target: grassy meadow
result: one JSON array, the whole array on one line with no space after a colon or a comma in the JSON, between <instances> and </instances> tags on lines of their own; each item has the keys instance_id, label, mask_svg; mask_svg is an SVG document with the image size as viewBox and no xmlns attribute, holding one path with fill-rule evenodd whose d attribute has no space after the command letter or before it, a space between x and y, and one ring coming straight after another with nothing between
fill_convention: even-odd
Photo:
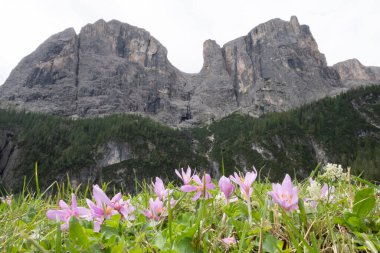
<instances>
[{"instance_id":1,"label":"grassy meadow","mask_svg":"<svg viewBox=\"0 0 380 253\"><path fill-rule=\"evenodd\" d=\"M39 187L37 166L35 172L33 189L25 182L22 192L13 195L4 192L0 206L0 252L182 252L378 252L380 248L380 187L360 178L350 175L350 171L335 164L327 164L316 168L306 180L298 181L287 174L282 182L271 182L259 178L258 173L253 167L251 171L223 176L222 178L212 178L204 172L198 172L190 169L173 172L181 180L179 184L164 182L158 177L151 182L135 182L139 193L132 195L118 191L106 185L81 185L75 188L68 183L54 183L42 192Z\"/></svg>"}]
</instances>

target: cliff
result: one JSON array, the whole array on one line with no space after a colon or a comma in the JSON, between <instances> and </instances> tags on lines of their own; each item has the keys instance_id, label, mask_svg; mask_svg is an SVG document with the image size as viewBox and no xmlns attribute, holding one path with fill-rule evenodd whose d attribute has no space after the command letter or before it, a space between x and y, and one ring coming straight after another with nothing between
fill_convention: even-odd
<instances>
[{"instance_id":1,"label":"cliff","mask_svg":"<svg viewBox=\"0 0 380 253\"><path fill-rule=\"evenodd\" d=\"M257 117L268 112L288 110L321 98L343 88L338 71L327 66L324 55L320 53L308 26L299 24L297 18L293 16L289 22L278 19L273 19L254 28L246 35L220 46L215 41L207 40L204 44L204 65L199 74L189 74L179 71L168 61L166 48L147 31L115 20L107 22L100 20L93 24L85 25L78 34L71 28L50 37L17 65L0 89L0 107L5 108L12 107L75 118L103 116L115 113L122 113L146 115L162 123L172 126L191 126L211 122L226 116L237 110Z\"/></svg>"}]
</instances>

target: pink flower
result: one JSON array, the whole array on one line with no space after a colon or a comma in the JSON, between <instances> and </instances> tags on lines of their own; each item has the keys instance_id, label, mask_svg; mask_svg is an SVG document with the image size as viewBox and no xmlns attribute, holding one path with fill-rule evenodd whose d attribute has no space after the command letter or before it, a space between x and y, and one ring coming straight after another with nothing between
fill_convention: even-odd
<instances>
[{"instance_id":1,"label":"pink flower","mask_svg":"<svg viewBox=\"0 0 380 253\"><path fill-rule=\"evenodd\" d=\"M153 200L151 197L149 200L149 209L144 210L143 213L145 216L156 221L158 221L166 216L167 216L166 211L166 210L162 201L158 198L155 198L157 199L153 201Z\"/></svg>"},{"instance_id":2,"label":"pink flower","mask_svg":"<svg viewBox=\"0 0 380 253\"><path fill-rule=\"evenodd\" d=\"M231 236L233 237L229 237L222 239L223 243L228 247L229 247L236 244L236 240L235 237Z\"/></svg>"},{"instance_id":3,"label":"pink flower","mask_svg":"<svg viewBox=\"0 0 380 253\"><path fill-rule=\"evenodd\" d=\"M7 197L0 197L1 202L8 205L10 207L12 203L13 195L13 194L9 195L5 196Z\"/></svg>"},{"instance_id":4,"label":"pink flower","mask_svg":"<svg viewBox=\"0 0 380 253\"><path fill-rule=\"evenodd\" d=\"M184 184L184 185L188 185L190 182L192 178L191 171L191 169L188 165L188 169L187 167L186 173L185 173L182 167L181 170L181 175L178 170L175 170L175 172L178 176L179 177L180 177Z\"/></svg>"},{"instance_id":5,"label":"pink flower","mask_svg":"<svg viewBox=\"0 0 380 253\"><path fill-rule=\"evenodd\" d=\"M110 206L121 214L125 220L133 220L135 219L135 215L134 217L133 213L135 211L135 207L130 203L130 200L124 201L126 200L123 200L121 193L117 193L111 200L111 204Z\"/></svg>"},{"instance_id":6,"label":"pink flower","mask_svg":"<svg viewBox=\"0 0 380 253\"><path fill-rule=\"evenodd\" d=\"M244 178L240 175L238 175L235 171L234 176L230 176L230 179L234 182L240 186L241 193L243 198L246 200L248 200L252 194L253 191L251 187L252 183L256 180L257 176L257 172L255 168L253 167L254 172L247 172Z\"/></svg>"},{"instance_id":7,"label":"pink flower","mask_svg":"<svg viewBox=\"0 0 380 253\"><path fill-rule=\"evenodd\" d=\"M235 187L230 181L227 177L223 176L220 179L218 184L220 189L223 193L225 196L227 204L228 203L230 198L231 198L232 194L234 193Z\"/></svg>"},{"instance_id":8,"label":"pink flower","mask_svg":"<svg viewBox=\"0 0 380 253\"><path fill-rule=\"evenodd\" d=\"M61 209L62 210L48 210L47 213L47 217L50 219L54 220L58 219L65 223L60 227L64 230L68 229L69 225L69 221L71 217L84 218L89 218L90 216L90 210L86 208L77 206L77 202L75 194L72 194L71 208L65 201L61 200L59 201L59 205Z\"/></svg>"},{"instance_id":9,"label":"pink flower","mask_svg":"<svg viewBox=\"0 0 380 253\"><path fill-rule=\"evenodd\" d=\"M332 200L334 196L331 194L335 192L335 188L336 187L332 186L329 191L329 189L328 185L325 183L321 189L321 193L320 197L323 199L328 199L328 197L331 201Z\"/></svg>"},{"instance_id":10,"label":"pink flower","mask_svg":"<svg viewBox=\"0 0 380 253\"><path fill-rule=\"evenodd\" d=\"M158 197L159 199L163 200L167 198L168 196L168 190L166 189L165 188L163 181L158 177L156 177L156 180L154 184L154 191Z\"/></svg>"},{"instance_id":11,"label":"pink flower","mask_svg":"<svg viewBox=\"0 0 380 253\"><path fill-rule=\"evenodd\" d=\"M194 175L193 178L194 182L197 184L196 186L192 185L183 185L180 189L184 192L191 192L195 191L197 192L193 198L194 201L201 197L202 196L206 199L210 198L211 196L211 194L206 190L210 189L214 189L215 185L211 182L211 178L209 174L205 174L201 181L198 175Z\"/></svg>"},{"instance_id":12,"label":"pink flower","mask_svg":"<svg viewBox=\"0 0 380 253\"><path fill-rule=\"evenodd\" d=\"M104 221L106 219L110 219L111 216L120 213L124 219L134 219L133 215L129 216L135 209L130 203L129 201L124 201L122 198L121 193L117 194L110 200L101 188L97 184L93 188L93 196L95 200L96 204L94 204L91 200L87 199L85 200L90 208L92 218L94 219L94 231L97 232L100 230L100 226Z\"/></svg>"},{"instance_id":13,"label":"pink flower","mask_svg":"<svg viewBox=\"0 0 380 253\"><path fill-rule=\"evenodd\" d=\"M278 184L272 184L272 191L268 193L272 197L273 201L280 205L285 211L290 212L297 209L298 207L298 191L297 187L293 186L292 183L290 176L287 173L281 185L277 183Z\"/></svg>"}]
</instances>

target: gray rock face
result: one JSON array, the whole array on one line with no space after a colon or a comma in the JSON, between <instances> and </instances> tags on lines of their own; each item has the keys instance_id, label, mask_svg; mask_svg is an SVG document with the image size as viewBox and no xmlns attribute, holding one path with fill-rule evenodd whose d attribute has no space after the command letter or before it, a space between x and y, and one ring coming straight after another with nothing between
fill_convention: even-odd
<instances>
[{"instance_id":1,"label":"gray rock face","mask_svg":"<svg viewBox=\"0 0 380 253\"><path fill-rule=\"evenodd\" d=\"M167 58L167 50L145 30L113 20L109 22L101 20L83 27L78 35L72 29L68 29L51 37L16 66L0 90L0 107L13 107L71 117L91 117L117 113L134 113L147 115L165 124L182 127L205 123L221 118L235 111L239 111L257 116L267 112L287 110L326 96L334 90L343 88L337 71L327 66L324 55L319 52L317 45L307 26L299 24L295 16L288 22L277 19L271 20L253 29L245 36L232 41L221 47L214 41L208 39L204 44L204 65L199 74L186 74L173 67Z\"/></svg>"},{"instance_id":2,"label":"gray rock face","mask_svg":"<svg viewBox=\"0 0 380 253\"><path fill-rule=\"evenodd\" d=\"M373 84L377 84L380 83L380 67L367 67L362 64L359 60L355 59L350 59L333 65L333 68L338 72L345 87L350 88L358 86Z\"/></svg>"},{"instance_id":3,"label":"gray rock face","mask_svg":"<svg viewBox=\"0 0 380 253\"><path fill-rule=\"evenodd\" d=\"M19 162L19 157L20 151L18 147L13 139L14 135L13 133L8 131L0 130L0 185L6 185L9 187L14 187L15 182L14 178L23 178L21 172L13 169L18 166Z\"/></svg>"},{"instance_id":4,"label":"gray rock face","mask_svg":"<svg viewBox=\"0 0 380 253\"><path fill-rule=\"evenodd\" d=\"M296 17L292 17L290 22L286 22L279 19L275 19L262 24L250 31L248 35L225 44L223 50L228 72L233 80L238 105L247 112L258 114L274 111L283 111L323 97L329 94L330 90L341 85L339 77L336 71L328 67L324 55L319 52L317 45L310 32L308 27L304 25L300 26Z\"/></svg>"}]
</instances>

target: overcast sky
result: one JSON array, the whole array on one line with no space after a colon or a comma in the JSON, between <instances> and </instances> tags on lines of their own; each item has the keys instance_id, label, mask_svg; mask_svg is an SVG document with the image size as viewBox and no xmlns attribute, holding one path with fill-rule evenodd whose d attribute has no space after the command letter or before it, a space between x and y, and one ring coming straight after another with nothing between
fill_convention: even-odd
<instances>
[{"instance_id":1,"label":"overcast sky","mask_svg":"<svg viewBox=\"0 0 380 253\"><path fill-rule=\"evenodd\" d=\"M309 25L312 33L318 44L321 52L325 54L329 65L351 58L358 58L364 65L380 66L380 0L372 0L247 0L115 0L0 0L0 30L1 34L0 45L0 84L4 83L10 72L23 57L29 54L50 36L72 26L79 34L80 28L89 23L93 23L99 19L109 20L114 19L142 28L148 31L168 49L168 56L173 65L185 72L198 72L201 68L203 63L202 54L202 44L207 39L214 39L221 46L227 42L241 36L245 35L253 28L259 24L274 18L289 20L291 15L296 15L300 23Z\"/></svg>"}]
</instances>

